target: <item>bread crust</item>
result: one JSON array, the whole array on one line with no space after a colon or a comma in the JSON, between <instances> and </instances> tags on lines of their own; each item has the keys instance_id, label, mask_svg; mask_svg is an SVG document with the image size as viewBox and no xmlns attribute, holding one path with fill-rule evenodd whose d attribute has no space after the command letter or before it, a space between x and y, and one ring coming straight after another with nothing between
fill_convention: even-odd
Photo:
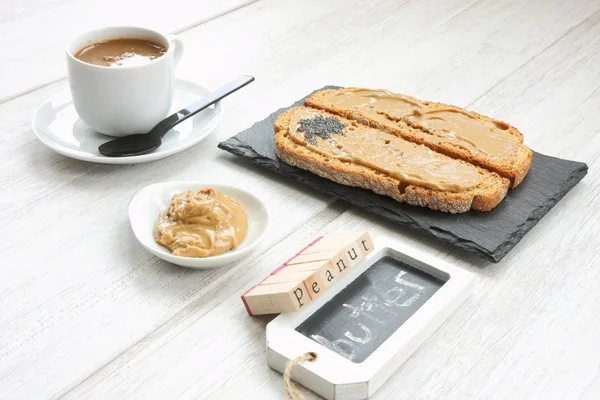
<instances>
[{"instance_id":1,"label":"bread crust","mask_svg":"<svg viewBox=\"0 0 600 400\"><path fill-rule=\"evenodd\" d=\"M425 145L435 151L456 159L460 159L489 170L509 179L511 183L511 188L517 187L524 179L530 168L532 157L532 152L530 148L523 144L523 135L518 129L506 123L469 110L470 113L480 120L493 123L502 128L507 133L507 140L512 140L519 145L517 154L509 160L501 161L490 159L464 148L458 147L448 143L437 143L427 140L428 135L422 135L428 131L425 127L405 119L400 121L390 120L389 124L383 125L356 110L343 110L322 100L324 96L333 92L347 91L355 88L346 88L344 89L329 89L316 92L305 100L305 105L332 113L358 122L362 124L392 133L406 140L416 143ZM442 103L423 101L410 96L405 97L424 104L434 109L452 109L466 111L462 108Z\"/></svg>"},{"instance_id":2,"label":"bread crust","mask_svg":"<svg viewBox=\"0 0 600 400\"><path fill-rule=\"evenodd\" d=\"M391 197L398 201L451 213L461 213L473 209L481 211L489 211L499 204L507 193L509 181L492 172L474 166L483 177L487 187L478 187L462 192L457 193L434 190L414 185L408 185L388 175L370 168L348 162L328 158L297 143L287 136L290 117L298 108L294 107L279 115L274 124L275 132L275 153L285 163L308 171L343 185L364 188L379 194ZM343 123L350 124L353 122L338 117ZM323 115L330 115L322 110Z\"/></svg>"}]
</instances>

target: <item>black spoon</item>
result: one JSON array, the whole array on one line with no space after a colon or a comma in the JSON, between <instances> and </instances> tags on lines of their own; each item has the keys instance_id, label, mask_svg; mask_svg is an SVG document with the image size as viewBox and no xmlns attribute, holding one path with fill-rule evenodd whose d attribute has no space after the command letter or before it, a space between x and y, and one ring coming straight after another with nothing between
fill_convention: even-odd
<instances>
[{"instance_id":1,"label":"black spoon","mask_svg":"<svg viewBox=\"0 0 600 400\"><path fill-rule=\"evenodd\" d=\"M177 125L220 100L236 91L254 81L254 77L245 74L214 92L210 93L207 97L203 98L171 115L160 122L152 129L148 133L128 135L105 143L99 146L98 150L103 156L116 157L133 156L145 154L154 150L162 144L161 140L167 132Z\"/></svg>"}]
</instances>

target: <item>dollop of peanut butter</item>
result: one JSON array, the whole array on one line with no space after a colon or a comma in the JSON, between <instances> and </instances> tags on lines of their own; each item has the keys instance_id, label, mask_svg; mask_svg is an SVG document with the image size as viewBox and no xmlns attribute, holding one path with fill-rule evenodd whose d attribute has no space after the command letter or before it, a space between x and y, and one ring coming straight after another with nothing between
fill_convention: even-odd
<instances>
[{"instance_id":1,"label":"dollop of peanut butter","mask_svg":"<svg viewBox=\"0 0 600 400\"><path fill-rule=\"evenodd\" d=\"M167 210L159 215L154 230L154 237L159 244L167 248L176 256L191 257L209 257L224 253L237 247L245 238L247 234L248 224L247 214L244 208L237 200L214 189L203 189L196 192L192 190L174 195Z\"/></svg>"}]
</instances>

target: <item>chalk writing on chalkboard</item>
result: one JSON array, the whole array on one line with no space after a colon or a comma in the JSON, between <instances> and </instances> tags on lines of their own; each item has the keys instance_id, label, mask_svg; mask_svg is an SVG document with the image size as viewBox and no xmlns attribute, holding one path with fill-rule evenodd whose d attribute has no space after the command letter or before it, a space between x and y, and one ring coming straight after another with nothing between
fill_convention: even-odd
<instances>
[{"instance_id":1,"label":"chalk writing on chalkboard","mask_svg":"<svg viewBox=\"0 0 600 400\"><path fill-rule=\"evenodd\" d=\"M356 363L362 362L384 342L442 287L444 281L425 273L389 256L381 258L339 293L296 328L298 332L310 338L325 347Z\"/></svg>"}]
</instances>

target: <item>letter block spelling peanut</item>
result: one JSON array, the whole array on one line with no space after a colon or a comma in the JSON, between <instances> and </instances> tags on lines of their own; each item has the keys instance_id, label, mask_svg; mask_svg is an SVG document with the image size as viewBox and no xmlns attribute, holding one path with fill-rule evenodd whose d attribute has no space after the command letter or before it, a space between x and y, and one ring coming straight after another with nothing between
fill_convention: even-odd
<instances>
[{"instance_id":1,"label":"letter block spelling peanut","mask_svg":"<svg viewBox=\"0 0 600 400\"><path fill-rule=\"evenodd\" d=\"M257 285L251 288L241 296L243 302L249 314L254 315L289 312L296 311L316 298L335 282L337 278L362 261L366 255L373 251L373 244L368 232L330 235L317 239L274 271L265 279Z\"/></svg>"}]
</instances>

